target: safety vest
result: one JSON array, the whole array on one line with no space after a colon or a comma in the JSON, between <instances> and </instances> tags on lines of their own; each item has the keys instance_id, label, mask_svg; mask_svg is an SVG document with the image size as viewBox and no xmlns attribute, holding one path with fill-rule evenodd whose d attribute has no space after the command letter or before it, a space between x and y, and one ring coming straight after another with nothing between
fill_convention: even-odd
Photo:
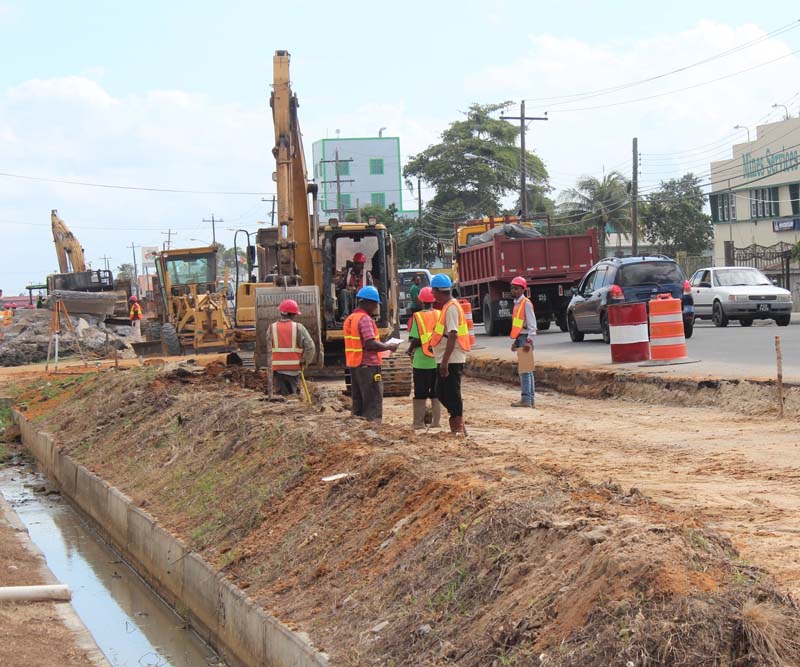
<instances>
[{"instance_id":1,"label":"safety vest","mask_svg":"<svg viewBox=\"0 0 800 667\"><path fill-rule=\"evenodd\" d=\"M426 356L433 357L434 355L431 345L431 340L438 318L438 311L432 310L417 311L413 316L414 321L416 321L418 331L422 350Z\"/></svg>"},{"instance_id":2,"label":"safety vest","mask_svg":"<svg viewBox=\"0 0 800 667\"><path fill-rule=\"evenodd\" d=\"M14 314L13 310L7 307L2 313L2 326L8 326L13 324L13 320Z\"/></svg>"},{"instance_id":3,"label":"safety vest","mask_svg":"<svg viewBox=\"0 0 800 667\"><path fill-rule=\"evenodd\" d=\"M274 371L300 371L303 349L300 344L298 323L290 320L282 320L271 323L272 365Z\"/></svg>"},{"instance_id":4,"label":"safety vest","mask_svg":"<svg viewBox=\"0 0 800 667\"><path fill-rule=\"evenodd\" d=\"M133 303L130 309L129 318L131 321L138 320L142 320L142 310L141 306L137 303Z\"/></svg>"},{"instance_id":5,"label":"safety vest","mask_svg":"<svg viewBox=\"0 0 800 667\"><path fill-rule=\"evenodd\" d=\"M512 316L512 326L510 336L512 339L516 339L524 327L525 325L525 313L526 303L530 303L530 301L527 297L523 297L519 303L514 308Z\"/></svg>"},{"instance_id":6,"label":"safety vest","mask_svg":"<svg viewBox=\"0 0 800 667\"><path fill-rule=\"evenodd\" d=\"M368 318L372 326L375 339L378 339L379 332L373 319L365 311L357 311L349 315L345 321L343 327L345 346L345 361L347 367L357 367L361 365L363 356L363 345L359 331L359 326L360 320L364 317Z\"/></svg>"},{"instance_id":7,"label":"safety vest","mask_svg":"<svg viewBox=\"0 0 800 667\"><path fill-rule=\"evenodd\" d=\"M367 271L363 270L359 276L351 269L349 271L349 277L348 286L353 288L360 289L368 284L367 279Z\"/></svg>"},{"instance_id":8,"label":"safety vest","mask_svg":"<svg viewBox=\"0 0 800 667\"><path fill-rule=\"evenodd\" d=\"M463 310L457 300L451 299L439 312L437 321L434 327L430 342L431 347L437 346L444 336L447 311L452 307L456 308L458 312L458 316L457 341L462 350L466 352L471 349L468 328Z\"/></svg>"}]
</instances>

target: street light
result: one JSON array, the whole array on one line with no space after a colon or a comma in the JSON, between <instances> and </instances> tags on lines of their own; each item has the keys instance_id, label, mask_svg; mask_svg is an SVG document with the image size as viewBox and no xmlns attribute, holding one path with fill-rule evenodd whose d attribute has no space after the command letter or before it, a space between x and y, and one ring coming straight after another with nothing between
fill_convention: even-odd
<instances>
[{"instance_id":1,"label":"street light","mask_svg":"<svg viewBox=\"0 0 800 667\"><path fill-rule=\"evenodd\" d=\"M785 115L784 120L788 120L790 116L789 115L788 107L785 105L776 103L772 105L772 108L776 108L781 107L784 109Z\"/></svg>"},{"instance_id":2,"label":"street light","mask_svg":"<svg viewBox=\"0 0 800 667\"><path fill-rule=\"evenodd\" d=\"M201 243L205 245L213 245L201 239L194 238L190 238L187 240L191 241L195 241Z\"/></svg>"},{"instance_id":3,"label":"street light","mask_svg":"<svg viewBox=\"0 0 800 667\"><path fill-rule=\"evenodd\" d=\"M747 133L747 138L749 144L750 141L750 133L749 128L741 125L737 125L732 128L736 130L740 129L744 129Z\"/></svg>"},{"instance_id":4,"label":"street light","mask_svg":"<svg viewBox=\"0 0 800 667\"><path fill-rule=\"evenodd\" d=\"M387 129L386 127L381 127L379 130L378 138L382 138L382 135L383 131Z\"/></svg>"}]
</instances>

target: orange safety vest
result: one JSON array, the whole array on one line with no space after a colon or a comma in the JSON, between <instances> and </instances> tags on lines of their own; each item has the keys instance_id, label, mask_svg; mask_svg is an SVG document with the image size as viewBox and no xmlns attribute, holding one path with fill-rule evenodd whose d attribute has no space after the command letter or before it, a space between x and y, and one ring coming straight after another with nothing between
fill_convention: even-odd
<instances>
[{"instance_id":1,"label":"orange safety vest","mask_svg":"<svg viewBox=\"0 0 800 667\"><path fill-rule=\"evenodd\" d=\"M133 303L130 309L129 318L131 321L138 320L142 320L142 310L141 306L137 303Z\"/></svg>"},{"instance_id":2,"label":"orange safety vest","mask_svg":"<svg viewBox=\"0 0 800 667\"><path fill-rule=\"evenodd\" d=\"M417 311L413 316L413 320L416 322L422 351L426 356L433 357L434 355L431 345L431 340L439 315L437 311L431 309L429 310Z\"/></svg>"},{"instance_id":3,"label":"orange safety vest","mask_svg":"<svg viewBox=\"0 0 800 667\"><path fill-rule=\"evenodd\" d=\"M519 304L514 309L512 316L512 326L510 336L512 339L516 339L525 325L525 309L526 303L531 301L528 298L523 296Z\"/></svg>"},{"instance_id":4,"label":"orange safety vest","mask_svg":"<svg viewBox=\"0 0 800 667\"><path fill-rule=\"evenodd\" d=\"M459 318L457 332L457 341L462 350L466 352L471 349L468 328L463 310L457 300L451 298L438 313L438 318L433 331L430 342L431 347L435 347L441 341L444 336L447 311L452 307L457 308Z\"/></svg>"},{"instance_id":5,"label":"orange safety vest","mask_svg":"<svg viewBox=\"0 0 800 667\"><path fill-rule=\"evenodd\" d=\"M363 356L363 343L359 331L359 326L360 320L364 317L368 317L373 329L375 340L379 337L377 326L372 318L364 311L356 311L347 317L344 323L343 328L345 347L345 361L347 367L357 367L361 365Z\"/></svg>"},{"instance_id":6,"label":"orange safety vest","mask_svg":"<svg viewBox=\"0 0 800 667\"><path fill-rule=\"evenodd\" d=\"M300 344L299 329L297 322L289 320L282 320L271 323L272 366L274 371L300 371L303 348Z\"/></svg>"},{"instance_id":7,"label":"orange safety vest","mask_svg":"<svg viewBox=\"0 0 800 667\"><path fill-rule=\"evenodd\" d=\"M2 313L2 326L10 326L13 322L13 310L7 307Z\"/></svg>"}]
</instances>

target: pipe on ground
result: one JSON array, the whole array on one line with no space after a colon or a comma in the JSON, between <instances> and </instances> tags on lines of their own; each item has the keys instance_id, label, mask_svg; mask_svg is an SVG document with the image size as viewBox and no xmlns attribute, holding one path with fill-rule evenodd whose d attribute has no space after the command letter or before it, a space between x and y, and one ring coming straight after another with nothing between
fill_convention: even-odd
<instances>
[{"instance_id":1,"label":"pipe on ground","mask_svg":"<svg viewBox=\"0 0 800 667\"><path fill-rule=\"evenodd\" d=\"M68 585L52 585L14 586L0 587L0 602L9 601L68 601L71 599L71 592Z\"/></svg>"}]
</instances>

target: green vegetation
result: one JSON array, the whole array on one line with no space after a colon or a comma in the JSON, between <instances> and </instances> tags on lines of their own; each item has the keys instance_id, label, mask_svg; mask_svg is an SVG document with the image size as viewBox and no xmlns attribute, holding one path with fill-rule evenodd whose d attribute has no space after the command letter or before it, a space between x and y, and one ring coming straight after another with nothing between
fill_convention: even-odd
<instances>
[{"instance_id":1,"label":"green vegetation","mask_svg":"<svg viewBox=\"0 0 800 667\"><path fill-rule=\"evenodd\" d=\"M701 188L699 178L691 172L680 178L662 181L658 190L647 196L640 208L640 220L644 238L650 243L656 245L660 251L673 257L679 250L690 254L700 254L709 247L713 236L713 227L710 216L702 212L706 197Z\"/></svg>"}]
</instances>

